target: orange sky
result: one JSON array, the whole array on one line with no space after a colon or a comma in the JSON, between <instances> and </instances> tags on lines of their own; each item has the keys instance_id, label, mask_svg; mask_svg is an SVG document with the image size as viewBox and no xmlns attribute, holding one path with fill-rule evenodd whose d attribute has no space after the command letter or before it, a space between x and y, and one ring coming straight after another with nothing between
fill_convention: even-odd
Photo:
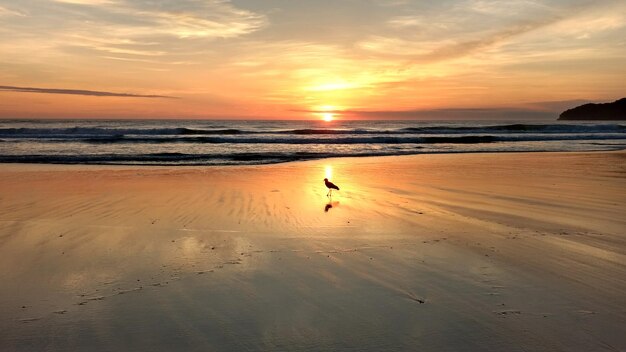
<instances>
[{"instance_id":1,"label":"orange sky","mask_svg":"<svg viewBox=\"0 0 626 352\"><path fill-rule=\"evenodd\" d=\"M232 0L132 0L0 0L0 118L260 118L301 119L322 118L325 110L336 118L507 118L553 118L564 109L589 101L609 101L624 96L626 85L626 1L524 0L457 0L441 1L377 0L368 1L334 0Z\"/></svg>"}]
</instances>

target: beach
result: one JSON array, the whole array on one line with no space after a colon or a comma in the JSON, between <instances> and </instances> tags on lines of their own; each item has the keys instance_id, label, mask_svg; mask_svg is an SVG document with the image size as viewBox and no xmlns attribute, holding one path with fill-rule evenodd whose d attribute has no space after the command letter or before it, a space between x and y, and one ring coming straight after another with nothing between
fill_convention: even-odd
<instances>
[{"instance_id":1,"label":"beach","mask_svg":"<svg viewBox=\"0 0 626 352\"><path fill-rule=\"evenodd\" d=\"M0 350L5 351L331 351L626 351L626 152L621 152L471 153L329 159L256 166L113 166L0 164ZM328 198L324 177L336 183L341 188Z\"/></svg>"}]
</instances>

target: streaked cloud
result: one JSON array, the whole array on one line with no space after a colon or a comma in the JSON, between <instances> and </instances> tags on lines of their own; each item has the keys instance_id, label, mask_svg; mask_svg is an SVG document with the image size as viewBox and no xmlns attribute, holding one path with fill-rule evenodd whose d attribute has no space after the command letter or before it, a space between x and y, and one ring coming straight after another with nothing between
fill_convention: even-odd
<instances>
[{"instance_id":1,"label":"streaked cloud","mask_svg":"<svg viewBox=\"0 0 626 352\"><path fill-rule=\"evenodd\" d=\"M57 0L53 1L29 0L12 9L10 13L23 13L18 8L28 10L29 15L15 21L7 23L0 32L0 38L9 39L16 45L37 39L47 42L54 50L61 51L67 48L77 47L110 53L151 56L168 53L175 54L186 53L197 50L197 41L187 45L186 40L213 40L234 38L248 34L263 28L267 23L265 16L237 8L228 1L214 0L151 1L145 0ZM10 12L5 8L0 13Z\"/></svg>"},{"instance_id":2,"label":"streaked cloud","mask_svg":"<svg viewBox=\"0 0 626 352\"><path fill-rule=\"evenodd\" d=\"M22 12L5 7L0 5L0 18L3 17L7 17L12 16L23 17L27 15Z\"/></svg>"},{"instance_id":3,"label":"streaked cloud","mask_svg":"<svg viewBox=\"0 0 626 352\"><path fill-rule=\"evenodd\" d=\"M141 98L156 98L177 99L177 97L160 95L133 94L129 93L120 93L88 90L70 89L48 88L19 87L11 86L0 86L0 92L4 91L9 92L32 93L53 94L76 95L103 97L118 97Z\"/></svg>"},{"instance_id":4,"label":"streaked cloud","mask_svg":"<svg viewBox=\"0 0 626 352\"><path fill-rule=\"evenodd\" d=\"M91 6L106 5L113 4L117 1L113 0L53 0L51 1L62 3L70 4L85 5Z\"/></svg>"}]
</instances>

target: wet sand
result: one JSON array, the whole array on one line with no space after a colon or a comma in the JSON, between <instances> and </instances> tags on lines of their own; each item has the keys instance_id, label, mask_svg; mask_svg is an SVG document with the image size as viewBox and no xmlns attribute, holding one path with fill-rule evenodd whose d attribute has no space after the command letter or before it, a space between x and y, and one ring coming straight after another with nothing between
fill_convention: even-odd
<instances>
[{"instance_id":1,"label":"wet sand","mask_svg":"<svg viewBox=\"0 0 626 352\"><path fill-rule=\"evenodd\" d=\"M326 160L249 167L155 167L0 165L0 351L277 351L281 350L420 351L623 351L626 345L626 152L580 153L463 154ZM323 181L326 176L342 188L329 201Z\"/></svg>"}]
</instances>

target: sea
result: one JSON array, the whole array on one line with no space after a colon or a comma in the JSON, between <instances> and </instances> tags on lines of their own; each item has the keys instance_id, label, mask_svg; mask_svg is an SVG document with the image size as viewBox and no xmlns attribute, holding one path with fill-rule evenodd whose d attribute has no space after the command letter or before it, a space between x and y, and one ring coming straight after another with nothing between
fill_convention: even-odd
<instances>
[{"instance_id":1,"label":"sea","mask_svg":"<svg viewBox=\"0 0 626 352\"><path fill-rule=\"evenodd\" d=\"M0 163L92 164L145 165L243 165L275 163L337 157L383 156L444 153L575 151L597 151L626 149L626 123L613 122L601 123L596 122L454 121L326 121L155 120L0 120Z\"/></svg>"}]
</instances>

